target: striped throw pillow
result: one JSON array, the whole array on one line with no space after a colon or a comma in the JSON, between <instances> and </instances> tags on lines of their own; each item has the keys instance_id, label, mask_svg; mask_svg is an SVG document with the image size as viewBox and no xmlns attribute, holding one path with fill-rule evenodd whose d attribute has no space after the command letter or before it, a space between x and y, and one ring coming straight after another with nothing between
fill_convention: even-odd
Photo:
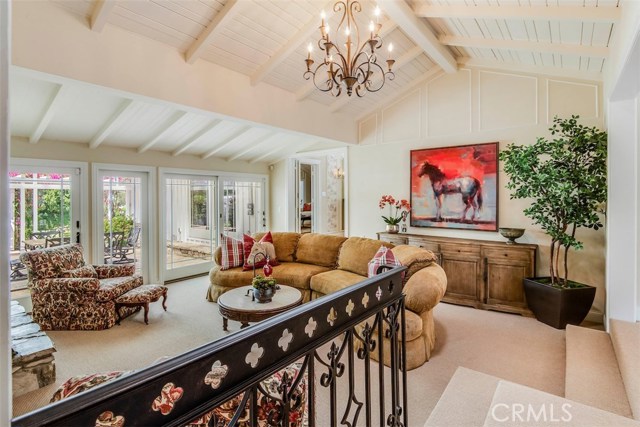
<instances>
[{"instance_id":1,"label":"striped throw pillow","mask_svg":"<svg viewBox=\"0 0 640 427\"><path fill-rule=\"evenodd\" d=\"M221 235L221 246L222 252L221 261L222 263L221 270L226 270L235 267L243 266L244 257L243 248L243 241L235 239L229 236Z\"/></svg>"},{"instance_id":2,"label":"striped throw pillow","mask_svg":"<svg viewBox=\"0 0 640 427\"><path fill-rule=\"evenodd\" d=\"M402 265L399 260L397 260L390 249L382 245L368 265L368 277L372 277L376 275L378 268L382 265L387 265L400 266Z\"/></svg>"}]
</instances>

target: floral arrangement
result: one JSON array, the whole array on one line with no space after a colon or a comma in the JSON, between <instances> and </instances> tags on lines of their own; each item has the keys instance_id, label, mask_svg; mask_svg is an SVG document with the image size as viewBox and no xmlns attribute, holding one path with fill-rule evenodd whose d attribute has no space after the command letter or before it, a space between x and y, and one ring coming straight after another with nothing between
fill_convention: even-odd
<instances>
[{"instance_id":1,"label":"floral arrangement","mask_svg":"<svg viewBox=\"0 0 640 427\"><path fill-rule=\"evenodd\" d=\"M387 216L382 215L384 222L389 225L398 225L402 220L406 219L406 216L411 209L410 203L405 199L400 200L396 201L394 197L390 195L383 195L379 202L380 209L384 209L388 204L389 208L389 215Z\"/></svg>"},{"instance_id":2,"label":"floral arrangement","mask_svg":"<svg viewBox=\"0 0 640 427\"><path fill-rule=\"evenodd\" d=\"M261 275L256 275L252 280L252 284L253 288L258 289L272 289L277 287L277 283L275 278L269 277L265 277Z\"/></svg>"}]
</instances>

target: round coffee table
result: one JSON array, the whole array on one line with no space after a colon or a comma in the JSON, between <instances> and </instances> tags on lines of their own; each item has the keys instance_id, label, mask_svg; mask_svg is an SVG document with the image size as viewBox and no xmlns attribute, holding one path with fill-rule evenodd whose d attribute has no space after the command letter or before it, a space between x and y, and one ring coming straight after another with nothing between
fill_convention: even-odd
<instances>
[{"instance_id":1,"label":"round coffee table","mask_svg":"<svg viewBox=\"0 0 640 427\"><path fill-rule=\"evenodd\" d=\"M223 318L223 330L227 331L229 319L241 322L241 328L249 327L249 322L258 322L286 311L301 304L302 302L302 293L297 289L289 286L279 285L279 288L275 294L271 302L265 303L259 303L253 300L253 296L252 286L244 286L229 291L219 296L217 301L220 313Z\"/></svg>"}]
</instances>

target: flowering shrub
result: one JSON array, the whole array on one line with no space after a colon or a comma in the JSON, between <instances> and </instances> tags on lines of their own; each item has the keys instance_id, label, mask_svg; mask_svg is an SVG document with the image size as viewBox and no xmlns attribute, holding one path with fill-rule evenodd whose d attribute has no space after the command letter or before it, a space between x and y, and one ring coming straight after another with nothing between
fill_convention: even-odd
<instances>
[{"instance_id":1,"label":"flowering shrub","mask_svg":"<svg viewBox=\"0 0 640 427\"><path fill-rule=\"evenodd\" d=\"M384 210L387 205L389 206L389 215L387 216L381 215L385 223L391 225L398 225L400 221L406 218L406 216L411 209L410 203L405 199L400 200L396 201L393 196L389 195L383 195L379 202L379 208Z\"/></svg>"}]
</instances>

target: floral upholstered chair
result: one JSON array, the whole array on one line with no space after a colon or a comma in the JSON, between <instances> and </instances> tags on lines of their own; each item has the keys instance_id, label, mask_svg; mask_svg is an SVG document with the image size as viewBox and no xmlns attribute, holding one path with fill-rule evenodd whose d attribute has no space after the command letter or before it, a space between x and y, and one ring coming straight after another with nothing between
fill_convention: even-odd
<instances>
[{"instance_id":1,"label":"floral upholstered chair","mask_svg":"<svg viewBox=\"0 0 640 427\"><path fill-rule=\"evenodd\" d=\"M75 244L35 250L23 253L20 258L27 268L33 307L33 320L39 324L43 330L100 330L112 327L116 323L115 298L143 284L142 276L136 275L134 264L124 265L91 265L84 262L82 246ZM121 311L121 317L125 317L140 309L123 307Z\"/></svg>"}]
</instances>

